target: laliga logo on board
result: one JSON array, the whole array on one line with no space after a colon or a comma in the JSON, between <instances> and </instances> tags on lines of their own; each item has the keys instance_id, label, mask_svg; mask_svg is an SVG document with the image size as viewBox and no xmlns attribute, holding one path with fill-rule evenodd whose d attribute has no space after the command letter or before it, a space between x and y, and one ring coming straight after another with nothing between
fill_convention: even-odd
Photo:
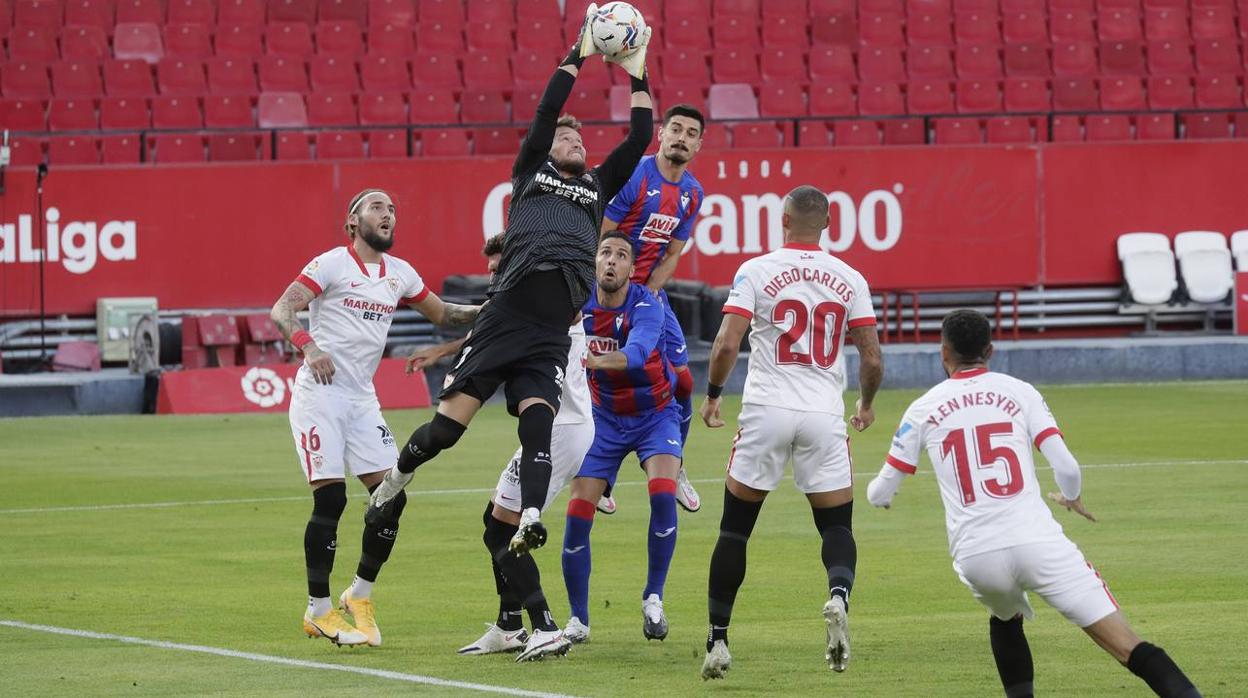
<instances>
[{"instance_id":1,"label":"laliga logo on board","mask_svg":"<svg viewBox=\"0 0 1248 698\"><path fill-rule=\"evenodd\" d=\"M286 387L284 382L278 374L268 368L252 367L244 374L241 380L242 391L245 399L263 409L280 405L285 401Z\"/></svg>"},{"instance_id":2,"label":"laliga logo on board","mask_svg":"<svg viewBox=\"0 0 1248 698\"><path fill-rule=\"evenodd\" d=\"M16 225L12 223L0 223L0 263L38 263L46 255L47 262L60 262L71 273L84 274L92 270L101 256L108 261L134 261L137 257L137 222L132 220L124 221L113 220L98 224L94 221L70 221L61 226L61 213L57 207L49 207L46 211L46 250L35 247L37 241L33 229L33 215L19 214Z\"/></svg>"}]
</instances>

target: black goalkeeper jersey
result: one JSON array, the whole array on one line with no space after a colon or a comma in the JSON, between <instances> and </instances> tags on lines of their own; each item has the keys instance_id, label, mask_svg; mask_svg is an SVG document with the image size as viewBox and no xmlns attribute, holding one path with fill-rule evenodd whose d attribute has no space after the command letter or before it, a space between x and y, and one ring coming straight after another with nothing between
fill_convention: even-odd
<instances>
[{"instance_id":1,"label":"black goalkeeper jersey","mask_svg":"<svg viewBox=\"0 0 1248 698\"><path fill-rule=\"evenodd\" d=\"M593 286L595 271L595 258L601 223L606 206L631 176L653 134L652 109L635 108L631 110L629 134L600 165L577 177L563 178L549 158L555 130L555 123L575 80L567 71L556 70L548 85L513 167L513 190L504 237L504 250L490 295L518 287L523 279L537 272L557 269L561 272L568 289L568 297L525 299L543 305L554 303L566 304L570 317L584 305Z\"/></svg>"}]
</instances>

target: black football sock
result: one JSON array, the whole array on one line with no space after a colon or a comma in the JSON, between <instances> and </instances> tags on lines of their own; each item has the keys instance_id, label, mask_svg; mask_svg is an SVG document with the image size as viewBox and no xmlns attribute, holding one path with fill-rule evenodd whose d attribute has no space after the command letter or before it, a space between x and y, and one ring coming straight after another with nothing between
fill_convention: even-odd
<instances>
[{"instance_id":1,"label":"black football sock","mask_svg":"<svg viewBox=\"0 0 1248 698\"><path fill-rule=\"evenodd\" d=\"M522 510L532 508L543 509L548 490L552 471L551 454L551 436L555 414L549 406L541 404L535 404L522 411L518 418L518 434L521 445L521 457L518 467L518 474L520 481Z\"/></svg>"},{"instance_id":2,"label":"black football sock","mask_svg":"<svg viewBox=\"0 0 1248 698\"><path fill-rule=\"evenodd\" d=\"M361 554L357 569L356 575L367 582L375 582L381 567L388 559L395 544L399 526L399 520L406 503L405 491L400 491L388 506L383 508L381 516L373 518L371 522L367 516L363 533ZM369 488L370 494L378 486Z\"/></svg>"},{"instance_id":3,"label":"black football sock","mask_svg":"<svg viewBox=\"0 0 1248 698\"><path fill-rule=\"evenodd\" d=\"M304 545L309 597L326 598L330 596L329 579L333 567L336 548L336 532L339 520L347 504L346 489L345 482L335 482L313 490L314 508L305 529Z\"/></svg>"},{"instance_id":4,"label":"black football sock","mask_svg":"<svg viewBox=\"0 0 1248 698\"><path fill-rule=\"evenodd\" d=\"M436 414L431 421L417 428L409 438L408 442L400 449L397 465L399 472L411 473L419 466L437 456L440 452L453 446L468 427L442 414Z\"/></svg>"},{"instance_id":5,"label":"black football sock","mask_svg":"<svg viewBox=\"0 0 1248 698\"><path fill-rule=\"evenodd\" d=\"M1200 698L1201 694L1181 670L1166 653L1163 649L1147 642L1141 642L1131 653L1128 659L1127 666L1130 671L1144 680L1157 695L1166 698Z\"/></svg>"},{"instance_id":6,"label":"black football sock","mask_svg":"<svg viewBox=\"0 0 1248 698\"><path fill-rule=\"evenodd\" d=\"M496 624L500 629L508 631L520 630L523 626L523 619L522 606L511 589L494 558L491 547L490 522L493 518L492 511L494 506L493 502L488 502L483 517L484 530L482 540L490 557L491 566L499 599L499 607Z\"/></svg>"},{"instance_id":7,"label":"black football sock","mask_svg":"<svg viewBox=\"0 0 1248 698\"><path fill-rule=\"evenodd\" d=\"M736 596L745 576L747 544L761 510L762 502L749 502L738 498L725 487L724 492L724 505L720 525L720 533L712 555L708 585L708 613L710 626L707 643L707 652L718 639L727 642L727 633Z\"/></svg>"},{"instance_id":8,"label":"black football sock","mask_svg":"<svg viewBox=\"0 0 1248 698\"><path fill-rule=\"evenodd\" d=\"M999 620L994 616L990 616L990 641L995 662L1004 690L1006 698L1031 698L1033 694L1033 683L1034 673L1032 657L1024 631L1022 617L1018 616L1008 621Z\"/></svg>"},{"instance_id":9,"label":"black football sock","mask_svg":"<svg viewBox=\"0 0 1248 698\"><path fill-rule=\"evenodd\" d=\"M517 526L505 523L491 516L486 524L485 542L507 585L527 612L534 630L552 631L558 630L541 587L540 573L530 554L517 555L509 549L510 541L517 531Z\"/></svg>"},{"instance_id":10,"label":"black football sock","mask_svg":"<svg viewBox=\"0 0 1248 698\"><path fill-rule=\"evenodd\" d=\"M828 584L831 596L842 598L847 611L849 607L849 596L854 582L856 565L856 545L852 532L852 522L853 502L834 507L812 509L816 526L823 540L821 555L828 577Z\"/></svg>"}]
</instances>

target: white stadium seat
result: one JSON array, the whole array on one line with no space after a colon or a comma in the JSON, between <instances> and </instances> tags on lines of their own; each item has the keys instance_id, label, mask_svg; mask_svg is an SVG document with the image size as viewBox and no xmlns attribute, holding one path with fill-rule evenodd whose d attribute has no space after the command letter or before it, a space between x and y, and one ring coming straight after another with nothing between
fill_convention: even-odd
<instances>
[{"instance_id":1,"label":"white stadium seat","mask_svg":"<svg viewBox=\"0 0 1248 698\"><path fill-rule=\"evenodd\" d=\"M1168 237L1160 233L1138 232L1122 234L1117 241L1118 256L1122 264L1124 277L1133 301L1140 304L1155 305L1168 302L1178 286L1173 254Z\"/></svg>"},{"instance_id":2,"label":"white stadium seat","mask_svg":"<svg viewBox=\"0 0 1248 698\"><path fill-rule=\"evenodd\" d=\"M1180 232L1175 239L1175 251L1181 273L1191 300L1198 303L1219 303L1227 297L1234 284L1230 253L1225 235L1217 232L1201 231Z\"/></svg>"},{"instance_id":3,"label":"white stadium seat","mask_svg":"<svg viewBox=\"0 0 1248 698\"><path fill-rule=\"evenodd\" d=\"M1231 239L1231 250L1232 256L1235 261L1236 269L1242 272L1248 272L1248 230L1241 230L1232 234Z\"/></svg>"}]
</instances>

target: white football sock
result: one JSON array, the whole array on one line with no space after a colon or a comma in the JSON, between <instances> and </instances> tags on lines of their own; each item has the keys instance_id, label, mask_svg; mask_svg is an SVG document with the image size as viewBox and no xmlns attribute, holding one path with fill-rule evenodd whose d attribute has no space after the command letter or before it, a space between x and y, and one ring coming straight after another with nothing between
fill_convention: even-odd
<instances>
[{"instance_id":1,"label":"white football sock","mask_svg":"<svg viewBox=\"0 0 1248 698\"><path fill-rule=\"evenodd\" d=\"M349 597L357 599L367 599L370 597L374 582L370 582L356 576L349 590Z\"/></svg>"},{"instance_id":2,"label":"white football sock","mask_svg":"<svg viewBox=\"0 0 1248 698\"><path fill-rule=\"evenodd\" d=\"M313 618L317 618L323 616L332 610L331 600L327 597L313 597L309 596L308 607L308 614Z\"/></svg>"}]
</instances>

